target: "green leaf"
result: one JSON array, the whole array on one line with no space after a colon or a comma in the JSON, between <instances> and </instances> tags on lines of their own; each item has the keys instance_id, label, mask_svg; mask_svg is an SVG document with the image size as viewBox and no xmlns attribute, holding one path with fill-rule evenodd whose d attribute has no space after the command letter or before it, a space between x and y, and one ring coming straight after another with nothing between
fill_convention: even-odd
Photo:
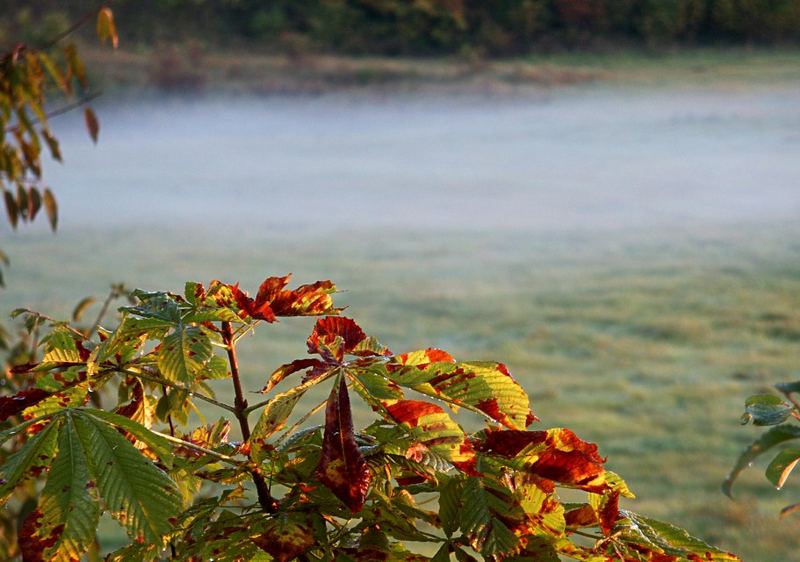
<instances>
[{"instance_id":1,"label":"green leaf","mask_svg":"<svg viewBox=\"0 0 800 562\"><path fill-rule=\"evenodd\" d=\"M800 459L800 449L796 448L788 448L778 453L768 466L765 473L768 480L774 484L778 489L782 488L786 480Z\"/></svg>"},{"instance_id":2,"label":"green leaf","mask_svg":"<svg viewBox=\"0 0 800 562\"><path fill-rule=\"evenodd\" d=\"M462 505L462 495L464 484L464 478L454 477L447 480L442 486L440 490L439 505L439 513L442 524L442 529L449 538L460 527L460 516Z\"/></svg>"},{"instance_id":3,"label":"green leaf","mask_svg":"<svg viewBox=\"0 0 800 562\"><path fill-rule=\"evenodd\" d=\"M99 520L100 512L96 484L89 468L88 453L81 442L70 414L67 414L59 435L58 453L53 462L49 471L47 481L42 493L38 508L41 513L39 520L39 537L55 541L45 550L44 558L48 560L67 562L80 559L83 554L94 540Z\"/></svg>"},{"instance_id":4,"label":"green leaf","mask_svg":"<svg viewBox=\"0 0 800 562\"><path fill-rule=\"evenodd\" d=\"M83 447L90 452L91 469L97 480L98 490L111 515L126 527L129 535L134 541L163 544L165 535L172 529L171 519L177 516L181 505L180 494L174 482L136 449L127 439L111 426L88 413L77 411L73 417Z\"/></svg>"},{"instance_id":5,"label":"green leaf","mask_svg":"<svg viewBox=\"0 0 800 562\"><path fill-rule=\"evenodd\" d=\"M777 396L769 394L750 396L745 403L745 413L742 418L743 424L752 421L756 426L776 425L785 421L790 417L793 406Z\"/></svg>"},{"instance_id":6,"label":"green leaf","mask_svg":"<svg viewBox=\"0 0 800 562\"><path fill-rule=\"evenodd\" d=\"M139 423L127 417L118 414L97 409L83 408L81 411L102 421L124 430L146 445L161 461L167 468L171 468L174 458L170 442L165 438L155 433Z\"/></svg>"},{"instance_id":7,"label":"green leaf","mask_svg":"<svg viewBox=\"0 0 800 562\"><path fill-rule=\"evenodd\" d=\"M59 327L54 329L49 335L44 338L44 345L45 343L43 362L72 363L81 363L82 359L74 336L68 329Z\"/></svg>"},{"instance_id":8,"label":"green leaf","mask_svg":"<svg viewBox=\"0 0 800 562\"><path fill-rule=\"evenodd\" d=\"M519 538L497 517L497 513L505 514L507 510L505 503L494 494L495 490L487 490L485 481L480 478L470 477L466 479L462 493L462 502L463 508L460 515L460 526L462 531L468 538L472 547L484 556L501 555L512 552L519 546Z\"/></svg>"},{"instance_id":9,"label":"green leaf","mask_svg":"<svg viewBox=\"0 0 800 562\"><path fill-rule=\"evenodd\" d=\"M332 371L324 375L310 380L283 393L276 395L266 404L262 413L250 436L251 455L254 460L261 462L265 457L265 452L267 444L266 440L284 427L286 421L299 401L307 390L330 377L334 373Z\"/></svg>"},{"instance_id":10,"label":"green leaf","mask_svg":"<svg viewBox=\"0 0 800 562\"><path fill-rule=\"evenodd\" d=\"M697 559L712 562L739 562L739 558L733 555L714 548L698 538L692 536L684 530L667 523L644 517L631 512L620 511L625 518L618 526L616 530L620 539L625 542L640 546L660 554Z\"/></svg>"},{"instance_id":11,"label":"green leaf","mask_svg":"<svg viewBox=\"0 0 800 562\"><path fill-rule=\"evenodd\" d=\"M0 470L0 502L22 481L29 477L38 475L47 467L56 451L57 445L58 430L62 420L54 417L42 430L26 441L22 448L10 455Z\"/></svg>"},{"instance_id":12,"label":"green leaf","mask_svg":"<svg viewBox=\"0 0 800 562\"><path fill-rule=\"evenodd\" d=\"M738 459L734 467L722 485L723 492L730 497L732 497L732 486L738 474L752 463L754 459L773 447L786 441L800 438L800 427L794 425L784 424L772 428L767 431L745 449Z\"/></svg>"},{"instance_id":13,"label":"green leaf","mask_svg":"<svg viewBox=\"0 0 800 562\"><path fill-rule=\"evenodd\" d=\"M193 326L186 327L180 326L163 340L161 349L158 355L158 366L165 378L172 381L188 383L192 383L200 375L213 354L212 346L208 337L200 328Z\"/></svg>"}]
</instances>

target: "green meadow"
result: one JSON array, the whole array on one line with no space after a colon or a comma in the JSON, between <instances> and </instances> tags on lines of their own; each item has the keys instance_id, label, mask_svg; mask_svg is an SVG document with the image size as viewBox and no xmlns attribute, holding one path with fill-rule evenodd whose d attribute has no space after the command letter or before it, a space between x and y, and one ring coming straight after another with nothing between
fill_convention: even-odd
<instances>
[{"instance_id":1,"label":"green meadow","mask_svg":"<svg viewBox=\"0 0 800 562\"><path fill-rule=\"evenodd\" d=\"M215 238L207 229L150 230L73 228L53 236L37 229L7 237L4 246L13 259L1 301L3 311L23 304L59 317L68 317L76 300L91 293L99 297L111 281L125 281L129 286L180 291L185 280L239 280L252 291L265 276L294 272L297 284L331 277L342 291L337 300L364 329L397 352L431 346L446 349L459 358L503 360L528 391L541 427L568 426L586 439L598 442L612 469L622 474L639 498L628 504L637 511L674 522L752 562L795 561L800 518L778 519L780 506L797 501L798 486L793 479L778 493L763 478L763 463L744 473L735 488L737 503L722 496L720 485L740 450L760 431L738 424L746 396L769 390L772 383L800 376L800 226L787 223L654 230L531 232L482 232L381 230L293 232ZM256 391L279 363L305 355L304 341L314 321L307 319L291 319L264 328L240 346L248 387ZM303 403L309 409L325 396L324 389ZM109 522L107 532L109 545L117 532ZM229 389L221 384L218 396L230 397ZM363 407L358 417L365 421L370 414ZM208 418L220 414L204 408Z\"/></svg>"}]
</instances>

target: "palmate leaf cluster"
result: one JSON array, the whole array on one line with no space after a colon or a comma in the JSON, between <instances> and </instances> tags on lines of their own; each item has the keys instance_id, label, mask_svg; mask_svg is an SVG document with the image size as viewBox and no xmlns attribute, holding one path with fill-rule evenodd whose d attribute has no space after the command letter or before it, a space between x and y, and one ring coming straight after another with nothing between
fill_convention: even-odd
<instances>
[{"instance_id":1,"label":"palmate leaf cluster","mask_svg":"<svg viewBox=\"0 0 800 562\"><path fill-rule=\"evenodd\" d=\"M106 556L109 561L175 560L434 561L506 560L511 561L738 561L675 527L620 508L621 499L634 497L619 475L607 470L597 448L565 428L529 429L535 418L526 393L501 362L460 362L443 350L429 349L397 354L378 342L332 304L336 287L328 280L287 290L288 276L267 278L253 298L236 285L187 283L184 293L134 292L134 304L123 308L117 329L88 331L49 319L41 345L42 358L15 366L8 375L30 383L14 395L0 397L0 418L10 425L0 436L8 453L0 470L0 490L4 503L19 486L33 486L38 496L17 533L23 560L79 560L86 552L97 552L95 534L100 514L107 513L126 529L130 544ZM308 356L278 367L264 381L261 401L249 405L241 387L236 350L242 336L286 316L319 316L307 341ZM230 379L236 398L232 405L215 398L210 381ZM199 402L222 413L217 422L192 426ZM461 409L475 413L485 421L481 430L469 434L458 420ZM373 415L356 427L352 401L364 401ZM321 387L328 398L313 408L301 404L314 387ZM324 424L314 426L312 414L324 408ZM232 426L238 426L242 441L228 439ZM29 318L44 318L26 310L18 313Z\"/></svg>"}]
</instances>

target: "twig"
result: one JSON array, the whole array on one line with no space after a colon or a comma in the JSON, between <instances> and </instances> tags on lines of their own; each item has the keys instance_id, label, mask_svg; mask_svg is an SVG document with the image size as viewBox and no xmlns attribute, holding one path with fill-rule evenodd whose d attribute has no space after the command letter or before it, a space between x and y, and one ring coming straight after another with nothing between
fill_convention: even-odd
<instances>
[{"instance_id":1,"label":"twig","mask_svg":"<svg viewBox=\"0 0 800 562\"><path fill-rule=\"evenodd\" d=\"M296 422L291 426L279 437L275 441L276 445L284 441L289 435L295 431L302 425L312 416L321 410L327 403L328 399L326 398L321 402L305 414Z\"/></svg>"},{"instance_id":2,"label":"twig","mask_svg":"<svg viewBox=\"0 0 800 562\"><path fill-rule=\"evenodd\" d=\"M190 396L201 400L236 414L235 408L229 405L204 394L194 391L182 386L144 372L133 371L121 369L109 369L108 372L116 372L173 388L184 391Z\"/></svg>"},{"instance_id":3,"label":"twig","mask_svg":"<svg viewBox=\"0 0 800 562\"><path fill-rule=\"evenodd\" d=\"M167 440L189 449L192 449L207 455L211 456L228 463L240 467L245 463L227 455L222 454L212 450L168 434L150 429L151 432Z\"/></svg>"},{"instance_id":4,"label":"twig","mask_svg":"<svg viewBox=\"0 0 800 562\"><path fill-rule=\"evenodd\" d=\"M77 108L87 104L102 94L100 91L95 91L87 94L80 99L74 102L61 107L46 114L47 119L67 113ZM6 133L12 133L16 130L20 129L20 123L16 123L12 125L8 125L4 128ZM41 123L39 119L33 116L32 121L33 124Z\"/></svg>"},{"instance_id":5,"label":"twig","mask_svg":"<svg viewBox=\"0 0 800 562\"><path fill-rule=\"evenodd\" d=\"M233 383L235 396L233 412L239 423L243 441L247 442L251 435L247 416L248 412L247 402L242 388L231 323L224 320L221 327L223 340L227 347L227 352ZM268 486L262 474L255 470L251 470L251 476L256 488L259 502L266 513L275 513L278 509L277 501L272 497Z\"/></svg>"},{"instance_id":6,"label":"twig","mask_svg":"<svg viewBox=\"0 0 800 562\"><path fill-rule=\"evenodd\" d=\"M95 321L91 327L86 333L86 337L90 338L94 332L98 329L103 318L107 312L110 304L117 296L117 290L112 289L109 293L104 301L102 306L97 316Z\"/></svg>"},{"instance_id":7,"label":"twig","mask_svg":"<svg viewBox=\"0 0 800 562\"><path fill-rule=\"evenodd\" d=\"M72 25L62 32L56 35L43 45L39 50L46 50L51 48L59 42L73 33L89 21L96 17L99 12L106 6L102 4L87 12L72 24ZM106 0L106 4L111 2L113 0Z\"/></svg>"}]
</instances>

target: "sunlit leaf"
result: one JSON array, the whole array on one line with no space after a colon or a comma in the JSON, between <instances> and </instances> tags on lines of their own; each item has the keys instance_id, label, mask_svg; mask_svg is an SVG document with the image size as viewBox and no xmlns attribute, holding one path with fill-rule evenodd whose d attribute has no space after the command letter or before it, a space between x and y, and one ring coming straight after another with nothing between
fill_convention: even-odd
<instances>
[{"instance_id":1,"label":"sunlit leaf","mask_svg":"<svg viewBox=\"0 0 800 562\"><path fill-rule=\"evenodd\" d=\"M479 452L511 460L509 465L527 471L540 477L593 492L602 493L610 488L604 477L603 458L599 456L597 445L580 440L572 431L565 428L555 428L544 431L499 430L483 432L481 436L473 441L474 447Z\"/></svg>"},{"instance_id":2,"label":"sunlit leaf","mask_svg":"<svg viewBox=\"0 0 800 562\"><path fill-rule=\"evenodd\" d=\"M670 524L644 517L627 511L620 512L625 518L618 526L615 532L625 542L638 545L659 554L712 562L739 562L739 558L729 553L724 552L711 546L681 529Z\"/></svg>"},{"instance_id":3,"label":"sunlit leaf","mask_svg":"<svg viewBox=\"0 0 800 562\"><path fill-rule=\"evenodd\" d=\"M158 355L158 366L165 378L176 382L191 383L201 374L213 353L212 345L208 337L200 328L193 326L180 326L163 340L161 349Z\"/></svg>"},{"instance_id":4,"label":"sunlit leaf","mask_svg":"<svg viewBox=\"0 0 800 562\"><path fill-rule=\"evenodd\" d=\"M386 366L388 377L398 384L437 398L443 399L457 406L462 406L481 413L512 429L524 429L536 419L530 410L528 396L502 363L481 362L467 363L456 363L450 355L440 350L430 349L394 356Z\"/></svg>"},{"instance_id":5,"label":"sunlit leaf","mask_svg":"<svg viewBox=\"0 0 800 562\"><path fill-rule=\"evenodd\" d=\"M435 404L429 402L412 400L402 400L388 405L386 409L392 420L402 425L404 432L410 435L413 440L448 461L461 470L470 474L474 474L475 453L462 428L452 420L444 410Z\"/></svg>"},{"instance_id":6,"label":"sunlit leaf","mask_svg":"<svg viewBox=\"0 0 800 562\"><path fill-rule=\"evenodd\" d=\"M783 487L790 474L800 460L800 449L796 448L789 448L781 451L777 454L768 466L765 473L768 480L774 484L779 489Z\"/></svg>"},{"instance_id":7,"label":"sunlit leaf","mask_svg":"<svg viewBox=\"0 0 800 562\"><path fill-rule=\"evenodd\" d=\"M98 11L96 25L96 32L101 43L105 43L109 39L114 49L118 48L118 36L116 26L114 20L113 13L110 8L104 6Z\"/></svg>"}]
</instances>

